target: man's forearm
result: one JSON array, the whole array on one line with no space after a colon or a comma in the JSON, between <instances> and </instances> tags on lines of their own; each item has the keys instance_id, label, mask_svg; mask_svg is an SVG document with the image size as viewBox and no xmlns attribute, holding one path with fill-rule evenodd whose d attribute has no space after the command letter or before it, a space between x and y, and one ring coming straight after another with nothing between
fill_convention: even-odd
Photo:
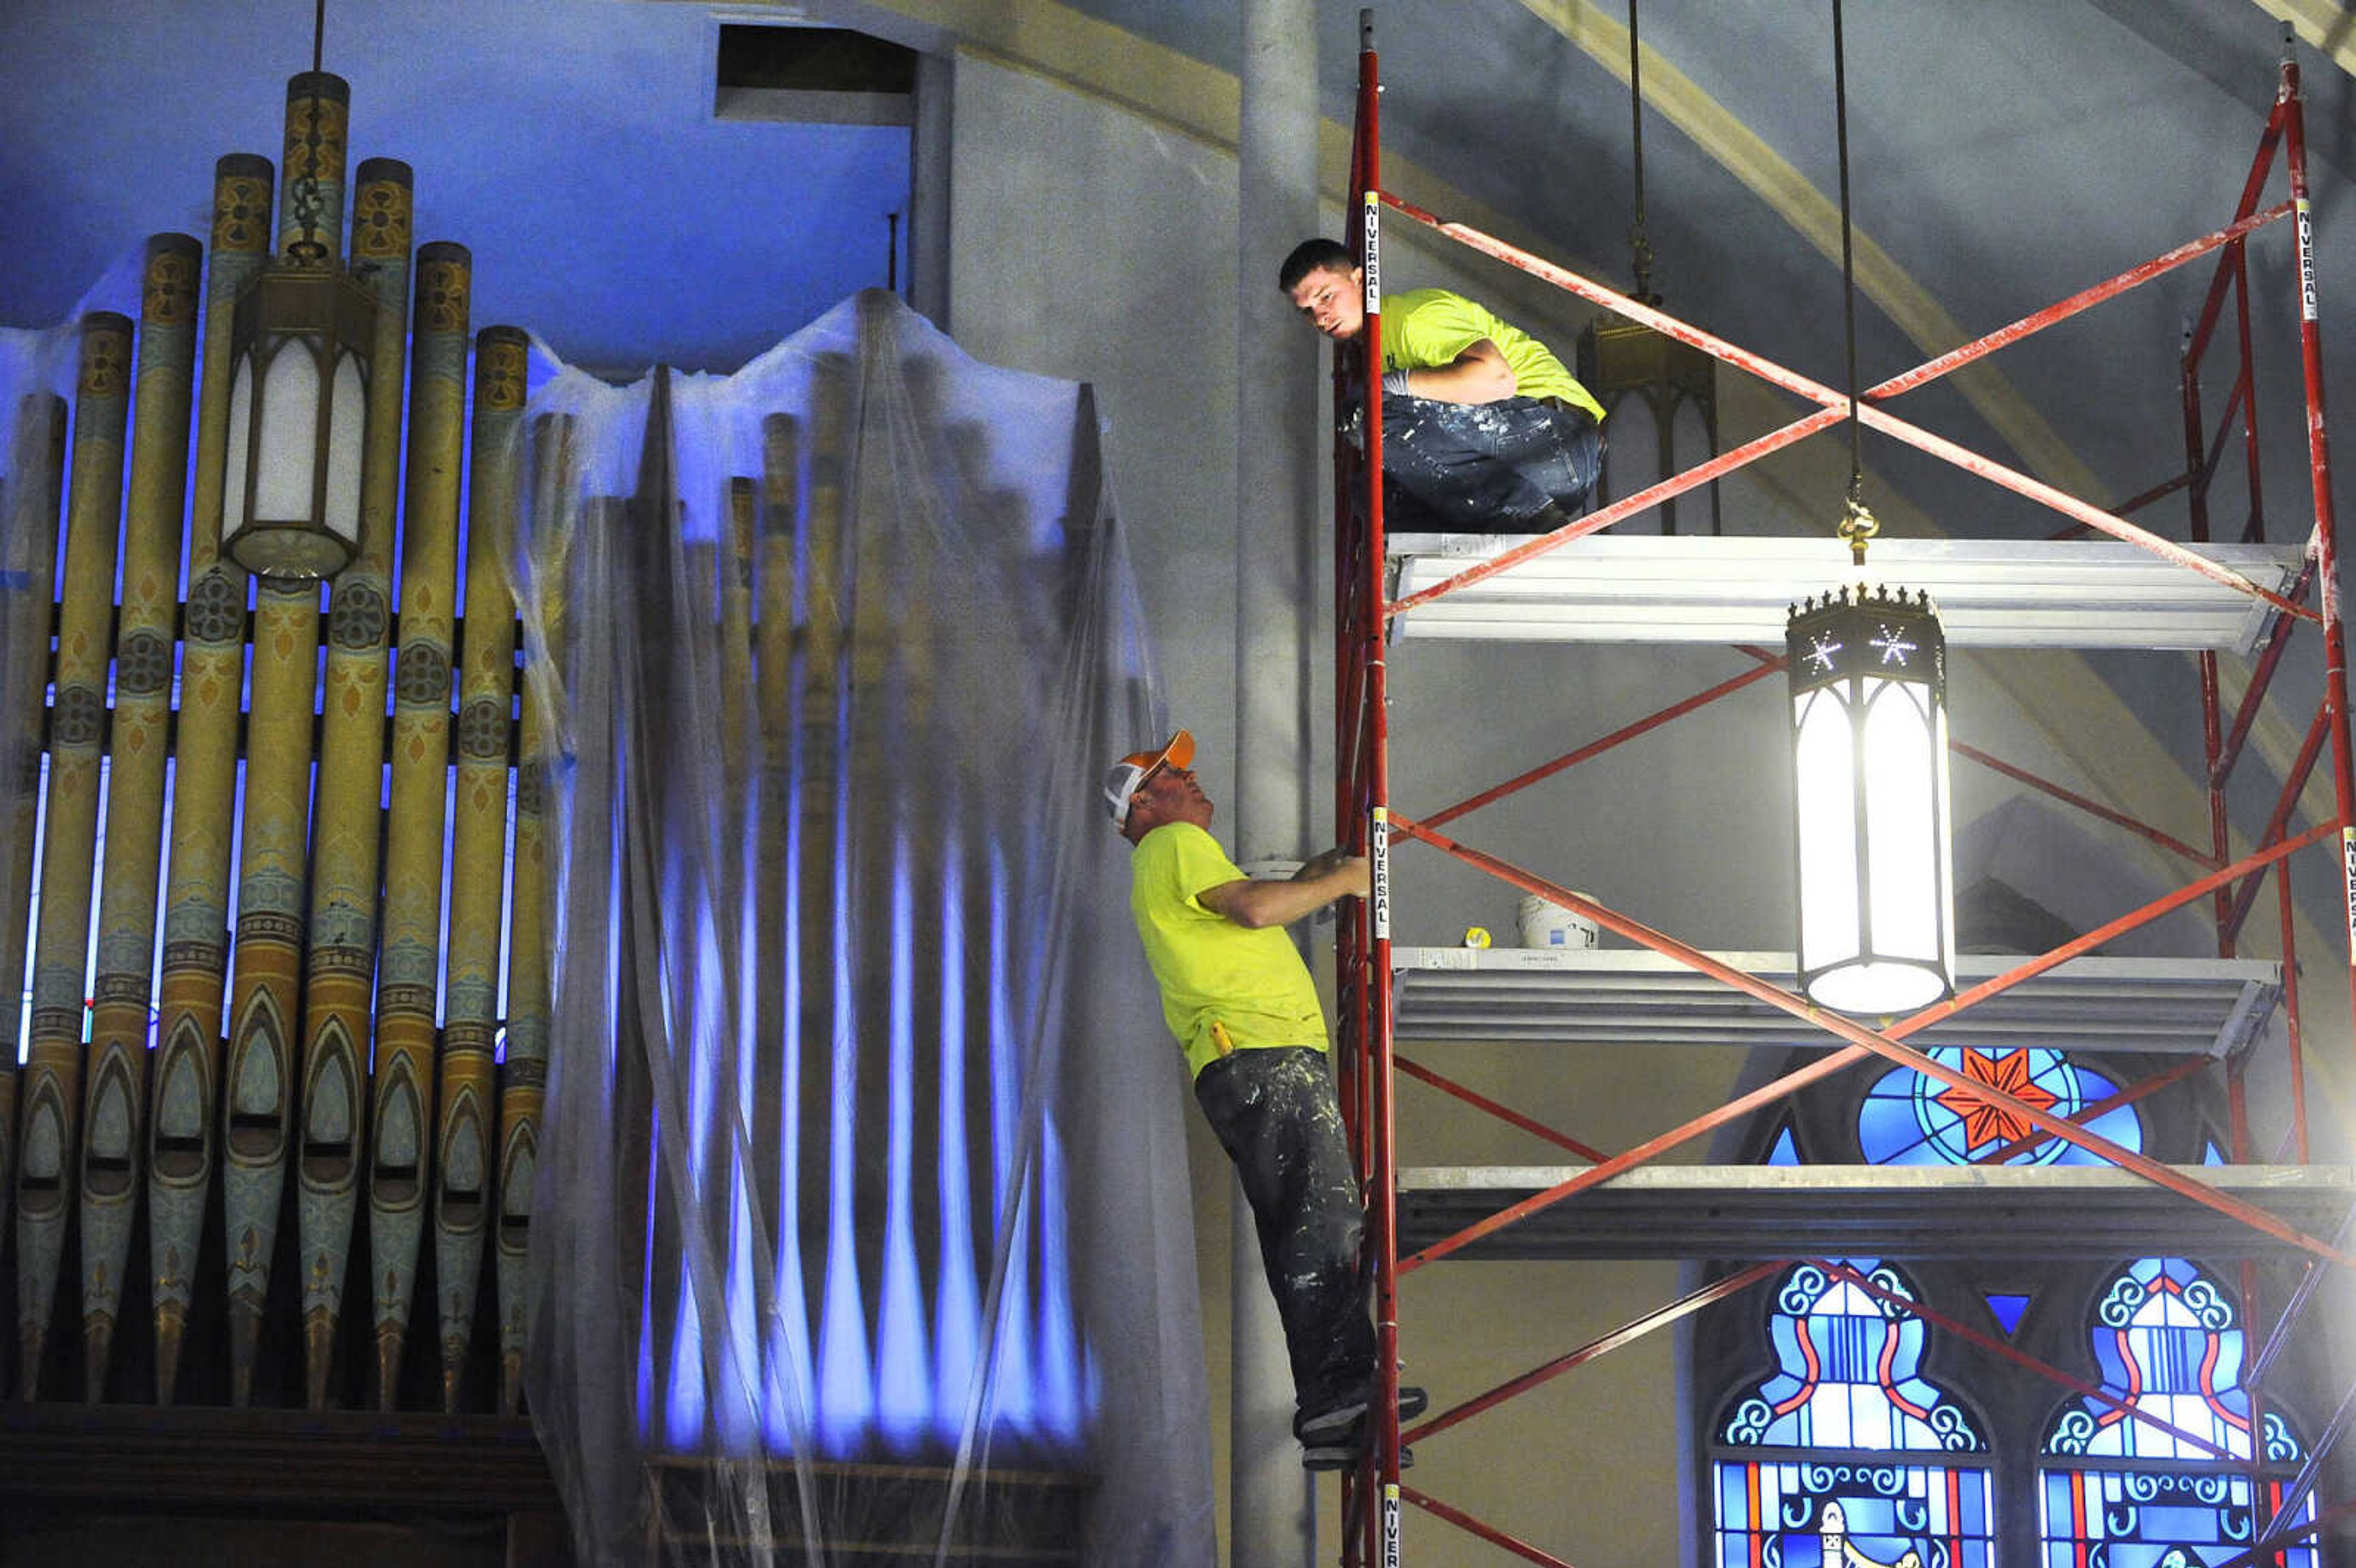
<instances>
[{"instance_id":1,"label":"man's forearm","mask_svg":"<svg viewBox=\"0 0 2356 1568\"><path fill-rule=\"evenodd\" d=\"M1315 912L1341 897L1365 891L1365 874L1363 861L1351 859L1315 874L1305 874L1292 880L1270 881L1241 880L1202 893L1200 901L1236 923L1255 929L1289 924Z\"/></svg>"}]
</instances>

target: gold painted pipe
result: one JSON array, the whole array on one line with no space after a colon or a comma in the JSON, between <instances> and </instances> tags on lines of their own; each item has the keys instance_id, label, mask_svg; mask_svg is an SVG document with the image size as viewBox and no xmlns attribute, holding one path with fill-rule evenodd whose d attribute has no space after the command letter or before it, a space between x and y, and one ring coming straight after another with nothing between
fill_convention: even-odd
<instances>
[{"instance_id":1,"label":"gold painted pipe","mask_svg":"<svg viewBox=\"0 0 2356 1568\"><path fill-rule=\"evenodd\" d=\"M385 881L377 985L377 1047L367 1163L379 1409L394 1409L414 1286L433 1147L436 989L439 973L444 811L448 775L453 596L466 400L471 256L462 245L433 241L417 251L400 645L394 681L391 799L386 826Z\"/></svg>"},{"instance_id":2,"label":"gold painted pipe","mask_svg":"<svg viewBox=\"0 0 2356 1568\"><path fill-rule=\"evenodd\" d=\"M21 1086L22 1144L16 1178L16 1230L21 1398L36 1399L73 1194L83 1061L84 984L91 930L91 871L96 854L119 517L133 354L133 323L115 312L92 312L82 319L69 466L64 586L59 613L41 877L42 901L35 940L30 1040Z\"/></svg>"},{"instance_id":3,"label":"gold painted pipe","mask_svg":"<svg viewBox=\"0 0 2356 1568\"><path fill-rule=\"evenodd\" d=\"M43 719L55 611L51 597L64 480L68 405L52 392L24 396L15 411L6 475L0 490L7 527L0 536L0 606L5 606L6 688L0 698L0 787L6 795L7 854L0 865L0 997L23 996L39 803ZM0 1232L9 1223L13 1208L21 1020L18 1008L0 1006Z\"/></svg>"},{"instance_id":4,"label":"gold painted pipe","mask_svg":"<svg viewBox=\"0 0 2356 1568\"><path fill-rule=\"evenodd\" d=\"M255 154L231 154L217 161L198 400L173 796L174 823L167 876L154 1094L147 1121L149 1259L157 1352L155 1398L163 1405L173 1402L217 1154L221 1018L230 949L225 927L250 587L245 571L220 552L235 301L267 261L272 165Z\"/></svg>"},{"instance_id":5,"label":"gold painted pipe","mask_svg":"<svg viewBox=\"0 0 2356 1568\"><path fill-rule=\"evenodd\" d=\"M576 520L570 417L543 416L533 424L533 574L545 646L532 650L521 696L522 754L517 773L515 844L511 880L507 1049L501 1072L495 1260L500 1332L500 1413L511 1416L520 1410L532 1308L528 1255L541 1124L545 1106L550 1001L549 901L554 891L548 868L549 789L560 754L562 676L554 660L562 645L565 547Z\"/></svg>"},{"instance_id":6,"label":"gold painted pipe","mask_svg":"<svg viewBox=\"0 0 2356 1568\"><path fill-rule=\"evenodd\" d=\"M297 1184L306 1405L325 1410L359 1190L375 968L391 562L396 543L413 197L410 167L393 159L369 159L359 165L353 220L352 272L375 296L377 317L366 404L358 553L333 582L316 788L315 853L305 972Z\"/></svg>"},{"instance_id":7,"label":"gold painted pipe","mask_svg":"<svg viewBox=\"0 0 2356 1568\"><path fill-rule=\"evenodd\" d=\"M155 912L178 598L179 550L189 436L202 249L192 236L165 233L148 240L144 272L131 469L124 525L107 812L82 1156L80 1215L86 1399L102 1400L140 1175L141 1122L145 1106L151 990L157 936Z\"/></svg>"},{"instance_id":8,"label":"gold painted pipe","mask_svg":"<svg viewBox=\"0 0 2356 1568\"><path fill-rule=\"evenodd\" d=\"M530 338L513 326L490 326L477 336L464 656L461 670L451 853L446 980L434 1211L444 1410L457 1411L477 1295L484 1239L491 1211L494 1139L498 1118L495 1055L499 1009L499 955L509 793L516 606L507 567L516 539Z\"/></svg>"}]
</instances>

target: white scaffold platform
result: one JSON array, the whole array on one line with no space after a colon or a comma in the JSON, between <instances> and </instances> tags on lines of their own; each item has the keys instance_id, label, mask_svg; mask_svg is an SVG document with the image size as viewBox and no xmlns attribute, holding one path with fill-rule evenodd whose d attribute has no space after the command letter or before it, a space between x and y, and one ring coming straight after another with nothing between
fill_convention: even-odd
<instances>
[{"instance_id":1,"label":"white scaffold platform","mask_svg":"<svg viewBox=\"0 0 2356 1568\"><path fill-rule=\"evenodd\" d=\"M1401 1041L1516 1041L1639 1046L1841 1044L1834 1036L1649 949L1394 947L1395 1037ZM2008 1050L2022 1046L2086 1053L2233 1054L2258 1040L2281 995L2281 966L2274 960L2081 956L2010 988L1910 1038L1912 1045ZM1730 952L1711 955L1721 963L1789 989L1796 983L1790 953ZM1967 954L1958 958L1958 987L1967 987L2015 967L2019 958Z\"/></svg>"},{"instance_id":2,"label":"white scaffold platform","mask_svg":"<svg viewBox=\"0 0 2356 1568\"><path fill-rule=\"evenodd\" d=\"M2214 1258L2282 1253L2287 1243L2155 1182L2108 1166L1647 1166L1569 1195L1451 1253L1466 1259L1779 1259L1802 1257L2051 1260L2163 1252ZM1576 1177L1580 1167L1402 1168L1398 1176L1398 1223L1402 1254L1430 1246L1495 1212ZM2356 1203L2356 1170L2346 1167L2194 1166L2173 1168L2267 1212L2308 1236L2330 1242Z\"/></svg>"},{"instance_id":3,"label":"white scaffold platform","mask_svg":"<svg viewBox=\"0 0 2356 1568\"><path fill-rule=\"evenodd\" d=\"M1789 605L1857 581L1930 592L1950 645L2252 651L2272 613L2265 602L2123 540L1876 539L1864 570L1851 566L1847 545L1834 537L1766 538L1606 534L1582 537L1403 613L1393 623L1396 636L1487 640L1781 645ZM1526 540L1514 537L1401 533L1390 538L1394 600L1408 598ZM2286 593L2302 565L2303 549L2289 545L2208 544L2185 547L2270 592Z\"/></svg>"}]
</instances>

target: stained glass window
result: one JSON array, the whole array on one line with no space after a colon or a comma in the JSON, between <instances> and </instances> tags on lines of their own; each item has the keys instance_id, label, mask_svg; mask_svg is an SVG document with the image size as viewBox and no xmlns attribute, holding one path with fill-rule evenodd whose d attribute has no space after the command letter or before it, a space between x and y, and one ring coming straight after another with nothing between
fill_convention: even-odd
<instances>
[{"instance_id":1,"label":"stained glass window","mask_svg":"<svg viewBox=\"0 0 2356 1568\"><path fill-rule=\"evenodd\" d=\"M1856 1121L1861 1151L1868 1163L1887 1165L1963 1165L1984 1159L2019 1140L2038 1136L2027 1119L1971 1089L1946 1084L1904 1067L1884 1074L1869 1089ZM1933 1059L1995 1090L2067 1119L2116 1093L2117 1084L2052 1051L2024 1047L2000 1052L1951 1047L1932 1050ZM2071 1165L2107 1163L2066 1139L2045 1136L2008 1157L2007 1163ZM2132 1106L2118 1106L2086 1123L2089 1130L2139 1153L2142 1146L2140 1123Z\"/></svg>"},{"instance_id":2,"label":"stained glass window","mask_svg":"<svg viewBox=\"0 0 2356 1568\"><path fill-rule=\"evenodd\" d=\"M2231 1298L2196 1266L2181 1259L2150 1257L2118 1273L2096 1307L2089 1332L2105 1400L2080 1394L2064 1404L2049 1427L2043 1449L2050 1458L2104 1460L2099 1467L2047 1467L2040 1475L2046 1568L2158 1568L2221 1563L2246 1550L2260 1531L2247 1466L2253 1453L2253 1400L2240 1382L2245 1345ZM2276 1413L2261 1410L2265 1466L2275 1471L2260 1480L2266 1520L2281 1512L2286 1477L2304 1456L2304 1445ZM2286 1568L2314 1568L2314 1550L2302 1542L2285 1551ZM2311 1519L2312 1501L2301 1501L2298 1518Z\"/></svg>"},{"instance_id":3,"label":"stained glass window","mask_svg":"<svg viewBox=\"0 0 2356 1568\"><path fill-rule=\"evenodd\" d=\"M1940 1568L1987 1568L1993 1558L1986 1468L1937 1462L1946 1456L1987 1453L1987 1444L1972 1414L1920 1371L1929 1328L1898 1304L1916 1297L1896 1269L1864 1261L1851 1265L1890 1301L1834 1269L1813 1264L1797 1264L1782 1278L1768 1323L1775 1368L1733 1400L1717 1433L1722 1456L1716 1463L1717 1561L1722 1568L1834 1568L1855 1560L1848 1548L1877 1563L1899 1563L1908 1555ZM1934 1456L1928 1462L1898 1462L1901 1452Z\"/></svg>"}]
</instances>

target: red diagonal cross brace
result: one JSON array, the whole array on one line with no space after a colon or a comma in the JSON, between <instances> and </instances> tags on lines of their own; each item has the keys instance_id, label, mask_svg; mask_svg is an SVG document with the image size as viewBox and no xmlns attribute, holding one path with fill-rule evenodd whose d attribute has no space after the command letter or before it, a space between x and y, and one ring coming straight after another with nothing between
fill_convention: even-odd
<instances>
[{"instance_id":1,"label":"red diagonal cross brace","mask_svg":"<svg viewBox=\"0 0 2356 1568\"><path fill-rule=\"evenodd\" d=\"M1633 494L1548 535L1535 538L1387 606L1389 616L1486 578L1583 535L1593 533L1846 419L1849 396L1652 307L1461 223L1451 222L1387 192L1382 202L1451 239L1821 405L1816 411ZM1871 401L1912 389L2178 266L2241 239L2293 210L2286 201L2191 241L1869 389L1858 399L1860 423L2044 505L2078 523L2103 531L2303 619L2320 622L2320 612L2300 606L2175 542L1890 414Z\"/></svg>"},{"instance_id":2,"label":"red diagonal cross brace","mask_svg":"<svg viewBox=\"0 0 2356 1568\"><path fill-rule=\"evenodd\" d=\"M1813 1065L1820 1072L1873 1053L1947 1084L1970 1090L2051 1136L2063 1137L2124 1169L2326 1261L2356 1271L2356 1256L2308 1235L2269 1212L2054 1115L1975 1081L1901 1040L2061 963L2104 938L2100 932L2089 934L1877 1032L1776 985L1735 968L1667 934L1447 837L1412 819L1392 814L1392 830L1424 841L1501 880L1592 919L1601 925L1847 1041L1847 1048ZM1678 1129L1647 1141L1428 1247L1401 1264L1410 1268L1453 1251L1521 1217L1644 1163L1678 1141L1688 1129ZM2142 911L2145 915L2192 901L2235 878L2338 833L2340 824L2335 819L2211 873Z\"/></svg>"}]
</instances>

